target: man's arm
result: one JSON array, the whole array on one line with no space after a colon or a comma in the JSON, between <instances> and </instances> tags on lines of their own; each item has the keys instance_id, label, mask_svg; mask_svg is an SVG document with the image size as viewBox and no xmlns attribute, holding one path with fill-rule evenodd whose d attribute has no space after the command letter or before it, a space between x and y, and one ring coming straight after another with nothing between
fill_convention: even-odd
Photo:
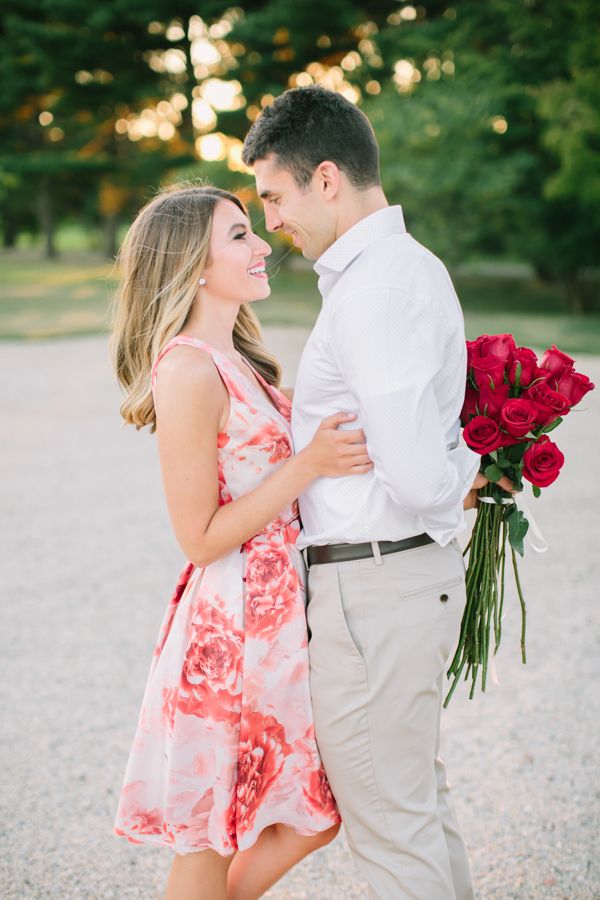
<instances>
[{"instance_id":1,"label":"man's arm","mask_svg":"<svg viewBox=\"0 0 600 900\"><path fill-rule=\"evenodd\" d=\"M333 350L346 382L356 398L376 476L397 504L422 520L424 529L443 544L458 531L463 522L463 501L469 492L480 465L480 457L464 446L447 449L446 438L433 382L444 364L452 371L458 385L462 382L455 366L464 366L464 349L449 328L449 322L425 290L401 291L391 288L374 288L343 299L335 311L333 326ZM456 360L452 359L453 342L456 346ZM439 289L452 290L441 281ZM451 295L441 301L456 302Z\"/></svg>"}]
</instances>

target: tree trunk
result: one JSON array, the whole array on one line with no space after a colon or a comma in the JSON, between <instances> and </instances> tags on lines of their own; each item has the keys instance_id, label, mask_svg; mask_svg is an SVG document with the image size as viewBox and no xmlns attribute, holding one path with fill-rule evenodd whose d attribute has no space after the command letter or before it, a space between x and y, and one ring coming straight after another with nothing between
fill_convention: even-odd
<instances>
[{"instance_id":1,"label":"tree trunk","mask_svg":"<svg viewBox=\"0 0 600 900\"><path fill-rule=\"evenodd\" d=\"M568 274L565 280L565 286L569 312L574 315L583 315L589 312L592 305L584 281L579 277L577 272L573 272Z\"/></svg>"},{"instance_id":2,"label":"tree trunk","mask_svg":"<svg viewBox=\"0 0 600 900\"><path fill-rule=\"evenodd\" d=\"M18 234L18 227L14 218L8 214L5 214L4 219L3 244L5 249L11 249L15 247Z\"/></svg>"},{"instance_id":3,"label":"tree trunk","mask_svg":"<svg viewBox=\"0 0 600 900\"><path fill-rule=\"evenodd\" d=\"M118 215L114 213L104 216L104 249L106 258L113 260L117 253L117 241Z\"/></svg>"},{"instance_id":4,"label":"tree trunk","mask_svg":"<svg viewBox=\"0 0 600 900\"><path fill-rule=\"evenodd\" d=\"M40 230L44 236L45 248L45 256L50 259L58 257L54 239L55 224L54 219L54 207L50 179L46 177L41 182L38 200L38 217Z\"/></svg>"}]
</instances>

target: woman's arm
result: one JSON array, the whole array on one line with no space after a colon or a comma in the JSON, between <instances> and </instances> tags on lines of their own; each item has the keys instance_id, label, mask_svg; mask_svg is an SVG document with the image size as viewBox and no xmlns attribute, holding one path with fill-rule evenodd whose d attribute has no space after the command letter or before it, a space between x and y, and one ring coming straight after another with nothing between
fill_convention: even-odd
<instances>
[{"instance_id":1,"label":"woman's arm","mask_svg":"<svg viewBox=\"0 0 600 900\"><path fill-rule=\"evenodd\" d=\"M185 554L195 565L202 567L228 553L262 530L317 477L359 474L372 469L362 431L338 431L336 426L353 418L344 412L331 417L323 423L309 446L283 464L258 487L234 501L219 507L217 451L217 435L226 422L229 399L224 386L210 358L197 350L179 353L174 349L162 363L156 391L158 449L168 510L176 537Z\"/></svg>"}]
</instances>

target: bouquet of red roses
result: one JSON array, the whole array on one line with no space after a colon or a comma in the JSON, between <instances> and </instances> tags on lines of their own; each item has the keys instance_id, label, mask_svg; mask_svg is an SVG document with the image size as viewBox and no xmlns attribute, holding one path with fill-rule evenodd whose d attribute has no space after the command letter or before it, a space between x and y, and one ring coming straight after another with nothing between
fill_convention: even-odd
<instances>
[{"instance_id":1,"label":"bouquet of red roses","mask_svg":"<svg viewBox=\"0 0 600 900\"><path fill-rule=\"evenodd\" d=\"M463 672L465 680L471 677L471 699L481 670L481 687L485 692L491 627L494 631L494 654L500 645L506 560L508 544L521 608L521 661L526 662L525 634L526 609L518 573L516 553L523 556L523 541L530 525L516 498L502 490L496 482L505 474L521 492L524 478L531 483L534 496L539 497L541 490L555 481L564 462L564 455L548 435L594 386L588 377L575 371L573 359L553 345L539 360L531 348L517 347L512 334L481 335L467 344L467 388L461 418L465 443L481 455L481 470L490 483L480 491L478 512L469 543L466 582L467 599L457 649L448 672L453 682L444 705L448 703Z\"/></svg>"}]
</instances>

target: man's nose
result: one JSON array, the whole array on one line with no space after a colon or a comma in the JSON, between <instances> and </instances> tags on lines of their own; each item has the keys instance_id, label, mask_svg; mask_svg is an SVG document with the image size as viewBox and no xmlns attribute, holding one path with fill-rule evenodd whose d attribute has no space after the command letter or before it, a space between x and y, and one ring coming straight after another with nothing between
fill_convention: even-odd
<instances>
[{"instance_id":1,"label":"man's nose","mask_svg":"<svg viewBox=\"0 0 600 900\"><path fill-rule=\"evenodd\" d=\"M274 232L281 228L282 224L281 220L274 209L265 208L265 224L268 232Z\"/></svg>"}]
</instances>

